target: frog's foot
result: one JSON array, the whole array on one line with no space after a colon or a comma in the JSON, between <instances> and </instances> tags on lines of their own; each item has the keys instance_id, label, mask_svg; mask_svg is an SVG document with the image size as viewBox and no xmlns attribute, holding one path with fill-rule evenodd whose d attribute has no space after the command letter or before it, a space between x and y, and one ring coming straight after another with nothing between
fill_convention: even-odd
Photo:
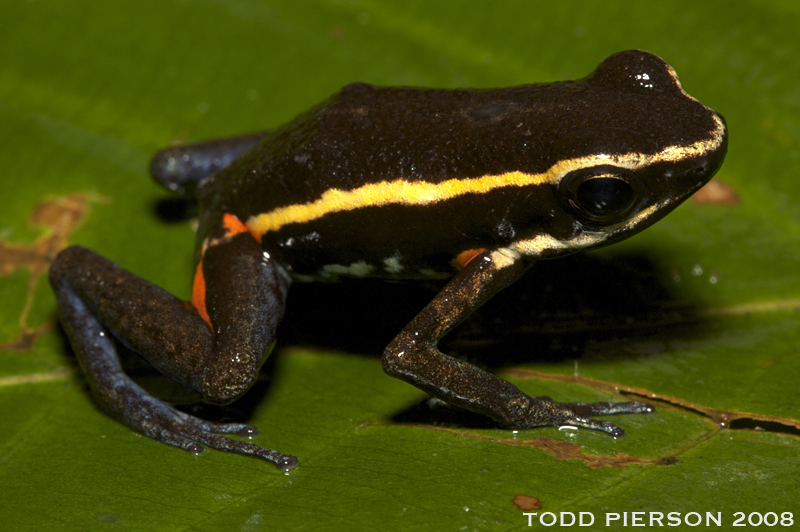
<instances>
[{"instance_id":1,"label":"frog's foot","mask_svg":"<svg viewBox=\"0 0 800 532\"><path fill-rule=\"evenodd\" d=\"M592 419L593 416L624 414L649 414L655 412L655 408L651 405L639 401L616 403L605 402L587 403L561 403L552 401L550 397L530 397L531 402L528 417L532 422L529 427L546 425L551 426L573 426L603 431L614 437L621 437L625 435L624 430L609 422Z\"/></svg>"},{"instance_id":2,"label":"frog's foot","mask_svg":"<svg viewBox=\"0 0 800 532\"><path fill-rule=\"evenodd\" d=\"M121 417L125 424L147 436L163 443L178 447L195 454L205 451L203 445L217 450L260 457L275 464L278 468L288 471L294 469L299 463L297 457L261 447L252 443L235 440L220 434L233 434L245 437L253 437L258 435L258 429L249 425L234 423L218 423L206 421L178 410L171 405L150 396L130 380L124 387L126 392L120 395L125 397L126 407Z\"/></svg>"}]
</instances>

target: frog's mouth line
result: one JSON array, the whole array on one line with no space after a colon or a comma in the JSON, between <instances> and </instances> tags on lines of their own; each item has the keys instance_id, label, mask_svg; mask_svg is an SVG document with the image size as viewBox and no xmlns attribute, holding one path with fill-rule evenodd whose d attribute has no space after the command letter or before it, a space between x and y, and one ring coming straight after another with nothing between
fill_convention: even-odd
<instances>
[{"instance_id":1,"label":"frog's mouth line","mask_svg":"<svg viewBox=\"0 0 800 532\"><path fill-rule=\"evenodd\" d=\"M540 233L533 237L515 242L509 247L513 251L524 256L535 258L552 255L556 253L560 255L573 253L616 241L619 236L632 230L641 223L652 218L653 214L662 210L671 203L680 203L684 198L677 199L665 199L640 211L633 217L603 231L585 231L576 237L566 240L559 240L546 233Z\"/></svg>"}]
</instances>

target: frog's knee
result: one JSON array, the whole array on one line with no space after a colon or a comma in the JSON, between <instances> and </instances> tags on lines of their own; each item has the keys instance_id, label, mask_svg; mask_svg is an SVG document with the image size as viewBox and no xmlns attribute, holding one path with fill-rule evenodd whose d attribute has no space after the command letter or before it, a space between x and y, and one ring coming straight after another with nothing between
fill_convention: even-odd
<instances>
[{"instance_id":1,"label":"frog's knee","mask_svg":"<svg viewBox=\"0 0 800 532\"><path fill-rule=\"evenodd\" d=\"M224 363L212 365L205 370L199 391L208 402L218 405L224 405L234 402L247 392L256 381L258 374L258 364L254 369L254 363L245 360L240 360L236 357ZM248 357L240 357L244 359Z\"/></svg>"},{"instance_id":2,"label":"frog's knee","mask_svg":"<svg viewBox=\"0 0 800 532\"><path fill-rule=\"evenodd\" d=\"M53 260L49 272L49 277L52 285L57 286L59 281L65 279L69 271L80 265L86 256L93 253L87 249L80 246L69 246L59 252Z\"/></svg>"}]
</instances>

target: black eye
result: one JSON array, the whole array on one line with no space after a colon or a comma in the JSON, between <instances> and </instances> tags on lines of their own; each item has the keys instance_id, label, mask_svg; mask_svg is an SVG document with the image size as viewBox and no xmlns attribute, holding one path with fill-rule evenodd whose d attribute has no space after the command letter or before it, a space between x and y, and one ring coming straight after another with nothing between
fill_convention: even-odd
<instances>
[{"instance_id":1,"label":"black eye","mask_svg":"<svg viewBox=\"0 0 800 532\"><path fill-rule=\"evenodd\" d=\"M614 225L626 220L645 196L645 191L637 175L627 169L610 164L581 168L568 173L559 182L559 192L564 203L579 221L595 227Z\"/></svg>"},{"instance_id":2,"label":"black eye","mask_svg":"<svg viewBox=\"0 0 800 532\"><path fill-rule=\"evenodd\" d=\"M579 184L575 194L574 206L592 220L597 221L606 221L615 220L624 216L634 203L635 193L632 186L626 181L615 177L605 176L598 176L586 180Z\"/></svg>"}]
</instances>

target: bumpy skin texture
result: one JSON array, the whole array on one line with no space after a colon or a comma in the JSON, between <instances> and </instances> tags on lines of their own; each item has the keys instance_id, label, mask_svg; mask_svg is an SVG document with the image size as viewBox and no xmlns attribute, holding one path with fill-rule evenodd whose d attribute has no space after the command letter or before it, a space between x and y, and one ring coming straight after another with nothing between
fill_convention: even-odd
<instances>
[{"instance_id":1,"label":"bumpy skin texture","mask_svg":"<svg viewBox=\"0 0 800 532\"><path fill-rule=\"evenodd\" d=\"M229 403L248 391L273 343L291 280L333 279L336 275L375 276L402 279L448 275L461 266L446 286L387 347L383 355L384 370L453 405L482 413L511 428L569 424L622 436L623 430L592 415L653 412L646 403L557 403L546 397L531 397L496 376L439 352L437 341L491 297L517 280L538 259L553 258L619 241L654 223L710 179L721 165L728 145L724 119L686 94L671 67L650 53L633 50L611 56L584 80L492 90L441 90L348 85L332 98L277 130L165 150L155 156L151 171L167 189L198 195L201 211L193 302L183 302L89 250L72 246L58 255L49 273L64 326L99 403L122 422L152 438L198 453L204 444L216 449L259 456L286 470L296 467L298 458L219 435L254 435L257 429L245 425L207 423L148 395L123 373L110 335L136 350L156 367L215 403Z\"/></svg>"}]
</instances>

